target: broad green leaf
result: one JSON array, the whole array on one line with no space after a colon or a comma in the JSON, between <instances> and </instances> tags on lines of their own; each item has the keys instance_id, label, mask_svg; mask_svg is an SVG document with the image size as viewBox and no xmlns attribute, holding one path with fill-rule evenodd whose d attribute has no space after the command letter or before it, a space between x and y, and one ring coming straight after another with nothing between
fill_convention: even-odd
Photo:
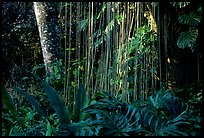
<instances>
[{"instance_id":1,"label":"broad green leaf","mask_svg":"<svg viewBox=\"0 0 204 138\"><path fill-rule=\"evenodd\" d=\"M79 122L77 121L83 120L84 116L84 113L81 112L82 108L86 107L88 104L88 99L86 91L83 85L80 85L75 98L74 111L73 118L74 122Z\"/></svg>"},{"instance_id":2,"label":"broad green leaf","mask_svg":"<svg viewBox=\"0 0 204 138\"><path fill-rule=\"evenodd\" d=\"M25 124L23 124L15 107L14 104L13 104L10 96L4 85L2 85L2 104L6 104L5 105L9 110L14 117L18 120L22 127L25 127Z\"/></svg>"},{"instance_id":3,"label":"broad green leaf","mask_svg":"<svg viewBox=\"0 0 204 138\"><path fill-rule=\"evenodd\" d=\"M184 32L182 32L178 38L177 43L178 47L183 49L187 47L192 47L195 43L198 36L198 30L196 29L189 29L188 31Z\"/></svg>"},{"instance_id":4,"label":"broad green leaf","mask_svg":"<svg viewBox=\"0 0 204 138\"><path fill-rule=\"evenodd\" d=\"M179 23L184 24L191 25L189 26L194 26L198 27L198 26L201 21L201 15L198 15L198 13L192 12L188 13L190 14L180 14L178 15L178 19Z\"/></svg>"},{"instance_id":5,"label":"broad green leaf","mask_svg":"<svg viewBox=\"0 0 204 138\"><path fill-rule=\"evenodd\" d=\"M36 100L32 95L30 95L25 91L19 88L15 87L13 89L17 92L24 96L28 101L29 103L35 107L35 109L39 114L40 115L46 117L46 115L45 111L40 108L40 106Z\"/></svg>"},{"instance_id":6,"label":"broad green leaf","mask_svg":"<svg viewBox=\"0 0 204 138\"><path fill-rule=\"evenodd\" d=\"M56 112L59 119L60 124L63 125L67 125L71 123L71 119L70 114L63 101L61 97L55 89L47 83L43 81L42 80L42 85L48 97L48 101L49 100L51 105L54 109Z\"/></svg>"}]
</instances>

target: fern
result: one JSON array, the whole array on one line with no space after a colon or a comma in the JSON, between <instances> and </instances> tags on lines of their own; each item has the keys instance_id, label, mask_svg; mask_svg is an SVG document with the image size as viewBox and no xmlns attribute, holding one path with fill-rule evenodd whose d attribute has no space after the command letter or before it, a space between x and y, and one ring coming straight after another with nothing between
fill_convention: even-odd
<instances>
[{"instance_id":1,"label":"fern","mask_svg":"<svg viewBox=\"0 0 204 138\"><path fill-rule=\"evenodd\" d=\"M192 28L192 29L187 30L189 31L183 32L182 32L178 38L177 43L178 47L183 49L187 47L192 47L194 46L198 36L198 29L196 29Z\"/></svg>"}]
</instances>

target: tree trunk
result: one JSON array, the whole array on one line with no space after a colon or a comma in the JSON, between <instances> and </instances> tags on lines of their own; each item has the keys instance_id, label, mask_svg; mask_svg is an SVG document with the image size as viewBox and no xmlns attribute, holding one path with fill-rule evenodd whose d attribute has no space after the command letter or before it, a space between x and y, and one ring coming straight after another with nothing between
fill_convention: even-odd
<instances>
[{"instance_id":1,"label":"tree trunk","mask_svg":"<svg viewBox=\"0 0 204 138\"><path fill-rule=\"evenodd\" d=\"M53 67L51 66L49 66L49 64L54 62L58 59L60 58L60 52L61 44L60 35L60 31L59 27L57 23L56 16L57 18L55 8L50 5L50 3L46 2L33 2L35 15L37 23L40 39L43 55L46 73L46 77L50 78L49 77L50 75L53 71Z\"/></svg>"}]
</instances>

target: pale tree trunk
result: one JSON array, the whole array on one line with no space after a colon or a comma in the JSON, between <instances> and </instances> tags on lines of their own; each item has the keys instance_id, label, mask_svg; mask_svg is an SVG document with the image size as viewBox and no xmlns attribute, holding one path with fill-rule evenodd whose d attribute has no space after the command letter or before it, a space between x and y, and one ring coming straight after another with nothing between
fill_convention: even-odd
<instances>
[{"instance_id":1,"label":"pale tree trunk","mask_svg":"<svg viewBox=\"0 0 204 138\"><path fill-rule=\"evenodd\" d=\"M53 71L53 67L48 65L50 64L48 63L52 63L54 62L58 59L60 58L60 50L61 46L60 33L60 29L57 23L57 17L55 9L54 8L56 7L52 7L49 2L33 2L35 15L37 23L40 39L43 55L46 73L46 75L48 78Z\"/></svg>"}]
</instances>

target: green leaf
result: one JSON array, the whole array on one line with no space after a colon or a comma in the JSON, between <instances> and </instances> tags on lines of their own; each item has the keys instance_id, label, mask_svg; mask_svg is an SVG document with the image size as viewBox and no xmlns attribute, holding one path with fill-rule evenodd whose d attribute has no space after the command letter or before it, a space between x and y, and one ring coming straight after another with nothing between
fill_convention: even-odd
<instances>
[{"instance_id":1,"label":"green leaf","mask_svg":"<svg viewBox=\"0 0 204 138\"><path fill-rule=\"evenodd\" d=\"M48 101L49 100L52 107L53 107L57 114L57 116L59 119L60 124L63 125L67 125L71 123L71 119L70 114L63 101L61 97L55 89L47 83L43 81L42 80L42 85L48 97Z\"/></svg>"},{"instance_id":2,"label":"green leaf","mask_svg":"<svg viewBox=\"0 0 204 138\"><path fill-rule=\"evenodd\" d=\"M119 25L120 23L121 22L123 18L122 14L120 15L117 14L115 17L116 20Z\"/></svg>"},{"instance_id":3,"label":"green leaf","mask_svg":"<svg viewBox=\"0 0 204 138\"><path fill-rule=\"evenodd\" d=\"M192 26L196 26L197 27L201 21L201 15L198 15L198 13L192 12L188 13L190 14L180 14L178 15L178 19L179 23L184 24L191 25Z\"/></svg>"},{"instance_id":4,"label":"green leaf","mask_svg":"<svg viewBox=\"0 0 204 138\"><path fill-rule=\"evenodd\" d=\"M196 29L189 29L188 31L184 32L182 32L178 38L177 43L178 47L183 49L187 47L192 47L195 43L198 36L198 30Z\"/></svg>"},{"instance_id":5,"label":"green leaf","mask_svg":"<svg viewBox=\"0 0 204 138\"><path fill-rule=\"evenodd\" d=\"M85 136L85 130L83 129L81 129L79 136Z\"/></svg>"},{"instance_id":6,"label":"green leaf","mask_svg":"<svg viewBox=\"0 0 204 138\"><path fill-rule=\"evenodd\" d=\"M190 2L170 2L174 7L179 8L183 8L190 4Z\"/></svg>"},{"instance_id":7,"label":"green leaf","mask_svg":"<svg viewBox=\"0 0 204 138\"><path fill-rule=\"evenodd\" d=\"M44 136L52 136L52 127L49 121L47 119L47 126L46 135Z\"/></svg>"},{"instance_id":8,"label":"green leaf","mask_svg":"<svg viewBox=\"0 0 204 138\"><path fill-rule=\"evenodd\" d=\"M87 29L88 23L88 19L85 19L78 22L78 29L79 31L83 31Z\"/></svg>"},{"instance_id":9,"label":"green leaf","mask_svg":"<svg viewBox=\"0 0 204 138\"><path fill-rule=\"evenodd\" d=\"M36 100L32 95L30 95L25 91L19 88L15 87L13 89L17 92L24 96L28 101L29 103L35 107L35 109L39 114L40 115L46 117L46 115L45 111L40 108L40 106Z\"/></svg>"},{"instance_id":10,"label":"green leaf","mask_svg":"<svg viewBox=\"0 0 204 138\"><path fill-rule=\"evenodd\" d=\"M105 35L106 34L112 30L114 26L114 18L106 27L104 33L105 31Z\"/></svg>"},{"instance_id":11,"label":"green leaf","mask_svg":"<svg viewBox=\"0 0 204 138\"><path fill-rule=\"evenodd\" d=\"M13 103L12 102L11 98L9 94L4 85L2 85L2 104L3 104L8 108L11 113L20 123L24 128L25 126L26 125L22 124L22 122L16 109Z\"/></svg>"},{"instance_id":12,"label":"green leaf","mask_svg":"<svg viewBox=\"0 0 204 138\"><path fill-rule=\"evenodd\" d=\"M54 70L55 74L59 72L59 70L57 66L52 67L54 68Z\"/></svg>"},{"instance_id":13,"label":"green leaf","mask_svg":"<svg viewBox=\"0 0 204 138\"><path fill-rule=\"evenodd\" d=\"M44 68L46 66L43 64L41 64L36 66L32 69L33 74L34 73L36 73L38 69Z\"/></svg>"},{"instance_id":14,"label":"green leaf","mask_svg":"<svg viewBox=\"0 0 204 138\"><path fill-rule=\"evenodd\" d=\"M85 136L93 136L94 133L90 127L86 128L89 129L87 131L87 135Z\"/></svg>"},{"instance_id":15,"label":"green leaf","mask_svg":"<svg viewBox=\"0 0 204 138\"><path fill-rule=\"evenodd\" d=\"M100 17L102 13L104 13L105 10L107 6L107 3L105 3L102 8L102 10L101 10L96 18L96 19L100 19L98 18Z\"/></svg>"},{"instance_id":16,"label":"green leaf","mask_svg":"<svg viewBox=\"0 0 204 138\"><path fill-rule=\"evenodd\" d=\"M102 120L102 124L104 124L104 128L106 128L106 131L103 133L106 135L114 135L121 136L127 134L125 135L129 135L129 133L135 134L141 132L142 130L138 125L140 117L140 116L136 109L127 103L125 103L117 99L113 96L108 93L103 93L103 96L100 96L100 99L94 103L85 108L84 107L85 112L93 115L96 115L96 119L98 119Z\"/></svg>"},{"instance_id":17,"label":"green leaf","mask_svg":"<svg viewBox=\"0 0 204 138\"><path fill-rule=\"evenodd\" d=\"M79 120L83 120L84 116L84 113L81 112L82 108L86 107L88 104L88 99L85 88L84 87L81 83L80 85L76 95L74 107L73 121L76 122L81 121Z\"/></svg>"},{"instance_id":18,"label":"green leaf","mask_svg":"<svg viewBox=\"0 0 204 138\"><path fill-rule=\"evenodd\" d=\"M97 38L97 40L93 43L93 47L96 48L100 47L98 46L102 44L104 40L104 36L99 37L101 38Z\"/></svg>"}]
</instances>

